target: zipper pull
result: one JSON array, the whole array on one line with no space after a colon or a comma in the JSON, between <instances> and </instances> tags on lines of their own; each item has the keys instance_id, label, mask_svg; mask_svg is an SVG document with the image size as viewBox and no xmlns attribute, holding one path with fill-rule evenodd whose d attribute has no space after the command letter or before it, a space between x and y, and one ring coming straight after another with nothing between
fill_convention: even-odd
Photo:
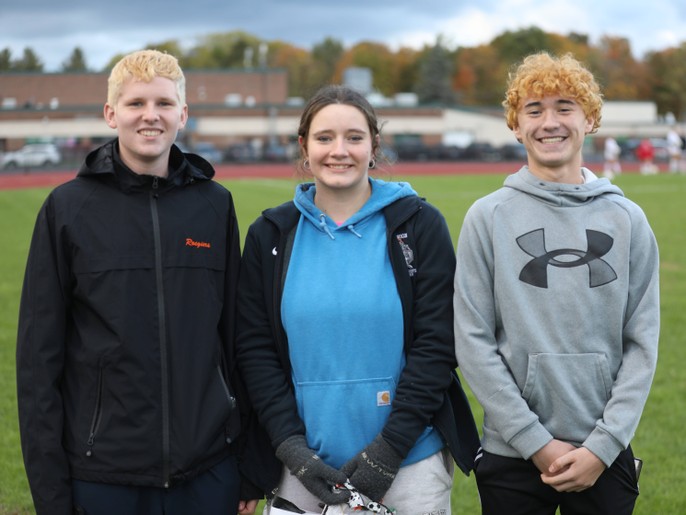
<instances>
[{"instance_id":1,"label":"zipper pull","mask_svg":"<svg viewBox=\"0 0 686 515\"><path fill-rule=\"evenodd\" d=\"M159 195L159 178L156 176L153 177L152 186L152 192L151 194L154 199L158 199Z\"/></svg>"},{"instance_id":2,"label":"zipper pull","mask_svg":"<svg viewBox=\"0 0 686 515\"><path fill-rule=\"evenodd\" d=\"M92 448L94 444L94 434L95 433L91 432L87 441L88 449L86 453L87 458L88 457L92 456Z\"/></svg>"}]
</instances>

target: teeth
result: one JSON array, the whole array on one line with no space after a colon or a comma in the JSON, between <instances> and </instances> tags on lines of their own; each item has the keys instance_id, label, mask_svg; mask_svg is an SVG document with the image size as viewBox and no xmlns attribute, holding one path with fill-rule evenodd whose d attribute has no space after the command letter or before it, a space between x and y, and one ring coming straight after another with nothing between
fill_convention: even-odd
<instances>
[{"instance_id":1,"label":"teeth","mask_svg":"<svg viewBox=\"0 0 686 515\"><path fill-rule=\"evenodd\" d=\"M162 132L158 130L143 130L139 132L142 134L140 135L147 136L156 136L160 134Z\"/></svg>"},{"instance_id":2,"label":"teeth","mask_svg":"<svg viewBox=\"0 0 686 515\"><path fill-rule=\"evenodd\" d=\"M346 165L329 165L329 168L335 169L339 169L341 170L346 169L350 166Z\"/></svg>"},{"instance_id":3,"label":"teeth","mask_svg":"<svg viewBox=\"0 0 686 515\"><path fill-rule=\"evenodd\" d=\"M549 138L543 138L542 137L541 142L546 143L558 143L563 141L563 137L553 137Z\"/></svg>"}]
</instances>

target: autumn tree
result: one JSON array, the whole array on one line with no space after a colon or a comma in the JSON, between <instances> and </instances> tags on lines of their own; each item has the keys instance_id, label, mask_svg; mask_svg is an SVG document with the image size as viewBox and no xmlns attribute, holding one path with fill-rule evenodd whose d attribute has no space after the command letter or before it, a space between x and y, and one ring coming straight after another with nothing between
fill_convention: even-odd
<instances>
[{"instance_id":1,"label":"autumn tree","mask_svg":"<svg viewBox=\"0 0 686 515\"><path fill-rule=\"evenodd\" d=\"M336 66L344 52L344 45L339 41L331 38L327 38L323 41L313 46L311 53L313 69L311 70L314 77L314 82L321 84L331 83L335 74Z\"/></svg>"},{"instance_id":2,"label":"autumn tree","mask_svg":"<svg viewBox=\"0 0 686 515\"><path fill-rule=\"evenodd\" d=\"M316 66L313 62L312 56L305 50L283 42L269 45L269 58L268 63L270 67L283 68L287 69L288 81L288 88L290 96L295 96L308 97L321 85L322 75L314 72Z\"/></svg>"},{"instance_id":3,"label":"autumn tree","mask_svg":"<svg viewBox=\"0 0 686 515\"><path fill-rule=\"evenodd\" d=\"M500 104L504 92L507 73L507 66L499 57L498 53L494 47L489 45L481 45L476 47L462 48L457 49L455 60L455 73L453 77L453 86L457 94L458 102L469 106L486 105L492 106Z\"/></svg>"},{"instance_id":4,"label":"autumn tree","mask_svg":"<svg viewBox=\"0 0 686 515\"><path fill-rule=\"evenodd\" d=\"M672 48L662 51L647 54L647 68L652 81L652 99L656 102L659 113L664 115L670 112L675 115L676 119L682 121L686 119L686 43L682 43L679 47Z\"/></svg>"},{"instance_id":5,"label":"autumn tree","mask_svg":"<svg viewBox=\"0 0 686 515\"><path fill-rule=\"evenodd\" d=\"M596 77L603 87L604 96L608 100L630 100L639 98L640 77L639 76L640 70L632 54L629 41L625 38L606 36L601 39L597 52L601 53L594 70Z\"/></svg>"},{"instance_id":6,"label":"autumn tree","mask_svg":"<svg viewBox=\"0 0 686 515\"><path fill-rule=\"evenodd\" d=\"M406 47L402 47L396 51L393 57L394 61L393 69L394 73L393 81L396 86L396 92L409 92L413 91L419 75L419 59L420 51Z\"/></svg>"},{"instance_id":7,"label":"autumn tree","mask_svg":"<svg viewBox=\"0 0 686 515\"><path fill-rule=\"evenodd\" d=\"M386 96L390 96L397 92L393 79L394 75L393 54L387 46L383 44L371 42L362 42L353 46L342 55L337 66L334 76L334 81L340 83L345 69L352 67L362 67L371 69L373 79L373 85L375 89Z\"/></svg>"},{"instance_id":8,"label":"autumn tree","mask_svg":"<svg viewBox=\"0 0 686 515\"><path fill-rule=\"evenodd\" d=\"M559 40L551 35L536 27L531 27L515 31L507 31L496 37L492 40L489 46L493 47L501 60L508 66L520 61L526 56L535 53L543 51L547 51L553 54L559 54L561 50Z\"/></svg>"},{"instance_id":9,"label":"autumn tree","mask_svg":"<svg viewBox=\"0 0 686 515\"><path fill-rule=\"evenodd\" d=\"M258 55L260 39L242 31L233 31L226 33L214 33L200 38L199 43L184 55L183 63L187 69L220 69L243 68L246 51L251 48L254 55Z\"/></svg>"}]
</instances>

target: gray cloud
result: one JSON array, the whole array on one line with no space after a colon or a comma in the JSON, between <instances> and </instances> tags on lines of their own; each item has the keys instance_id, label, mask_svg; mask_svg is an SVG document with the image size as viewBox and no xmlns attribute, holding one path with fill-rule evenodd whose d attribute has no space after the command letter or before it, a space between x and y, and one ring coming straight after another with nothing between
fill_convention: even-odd
<instances>
[{"instance_id":1,"label":"gray cloud","mask_svg":"<svg viewBox=\"0 0 686 515\"><path fill-rule=\"evenodd\" d=\"M331 36L348 46L363 40L383 42L396 47L402 44L413 46L430 43L441 33L453 44L467 46L484 43L505 30L514 30L534 25L546 30L566 34L572 31L588 34L595 40L605 34L628 38L638 57L646 50L666 48L680 43L686 35L686 6L672 0L652 0L650 9L628 6L626 0L549 0L544 3L533 0L464 0L451 2L443 0L349 0L345 2L319 4L308 0L120 0L105 5L91 0L74 0L59 4L46 0L26 0L3 6L0 21L0 48L10 48L14 57L20 56L24 48L31 47L50 71L56 70L78 45L84 52L89 66L99 69L115 54L135 50L147 44L173 39L192 44L200 37L212 33L242 30L265 40L281 40L307 49Z\"/></svg>"}]
</instances>

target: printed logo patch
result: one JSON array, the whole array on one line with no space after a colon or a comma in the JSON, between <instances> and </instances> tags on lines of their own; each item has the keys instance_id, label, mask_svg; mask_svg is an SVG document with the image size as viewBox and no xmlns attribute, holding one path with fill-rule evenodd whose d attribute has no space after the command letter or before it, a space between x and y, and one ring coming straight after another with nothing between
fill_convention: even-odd
<instances>
[{"instance_id":1,"label":"printed logo patch","mask_svg":"<svg viewBox=\"0 0 686 515\"><path fill-rule=\"evenodd\" d=\"M198 248L211 248L211 244L208 242L202 242L196 241L191 238L186 238L186 243L185 241L186 246L188 246Z\"/></svg>"},{"instance_id":2,"label":"printed logo patch","mask_svg":"<svg viewBox=\"0 0 686 515\"><path fill-rule=\"evenodd\" d=\"M413 264L414 258L414 252L410 247L404 240L408 237L407 233L396 234L396 239L401 248L408 270L410 277L414 276L417 271Z\"/></svg>"},{"instance_id":3,"label":"printed logo patch","mask_svg":"<svg viewBox=\"0 0 686 515\"><path fill-rule=\"evenodd\" d=\"M385 390L387 391L381 391L377 392L377 406L389 406L391 403L391 396L390 391Z\"/></svg>"}]
</instances>

